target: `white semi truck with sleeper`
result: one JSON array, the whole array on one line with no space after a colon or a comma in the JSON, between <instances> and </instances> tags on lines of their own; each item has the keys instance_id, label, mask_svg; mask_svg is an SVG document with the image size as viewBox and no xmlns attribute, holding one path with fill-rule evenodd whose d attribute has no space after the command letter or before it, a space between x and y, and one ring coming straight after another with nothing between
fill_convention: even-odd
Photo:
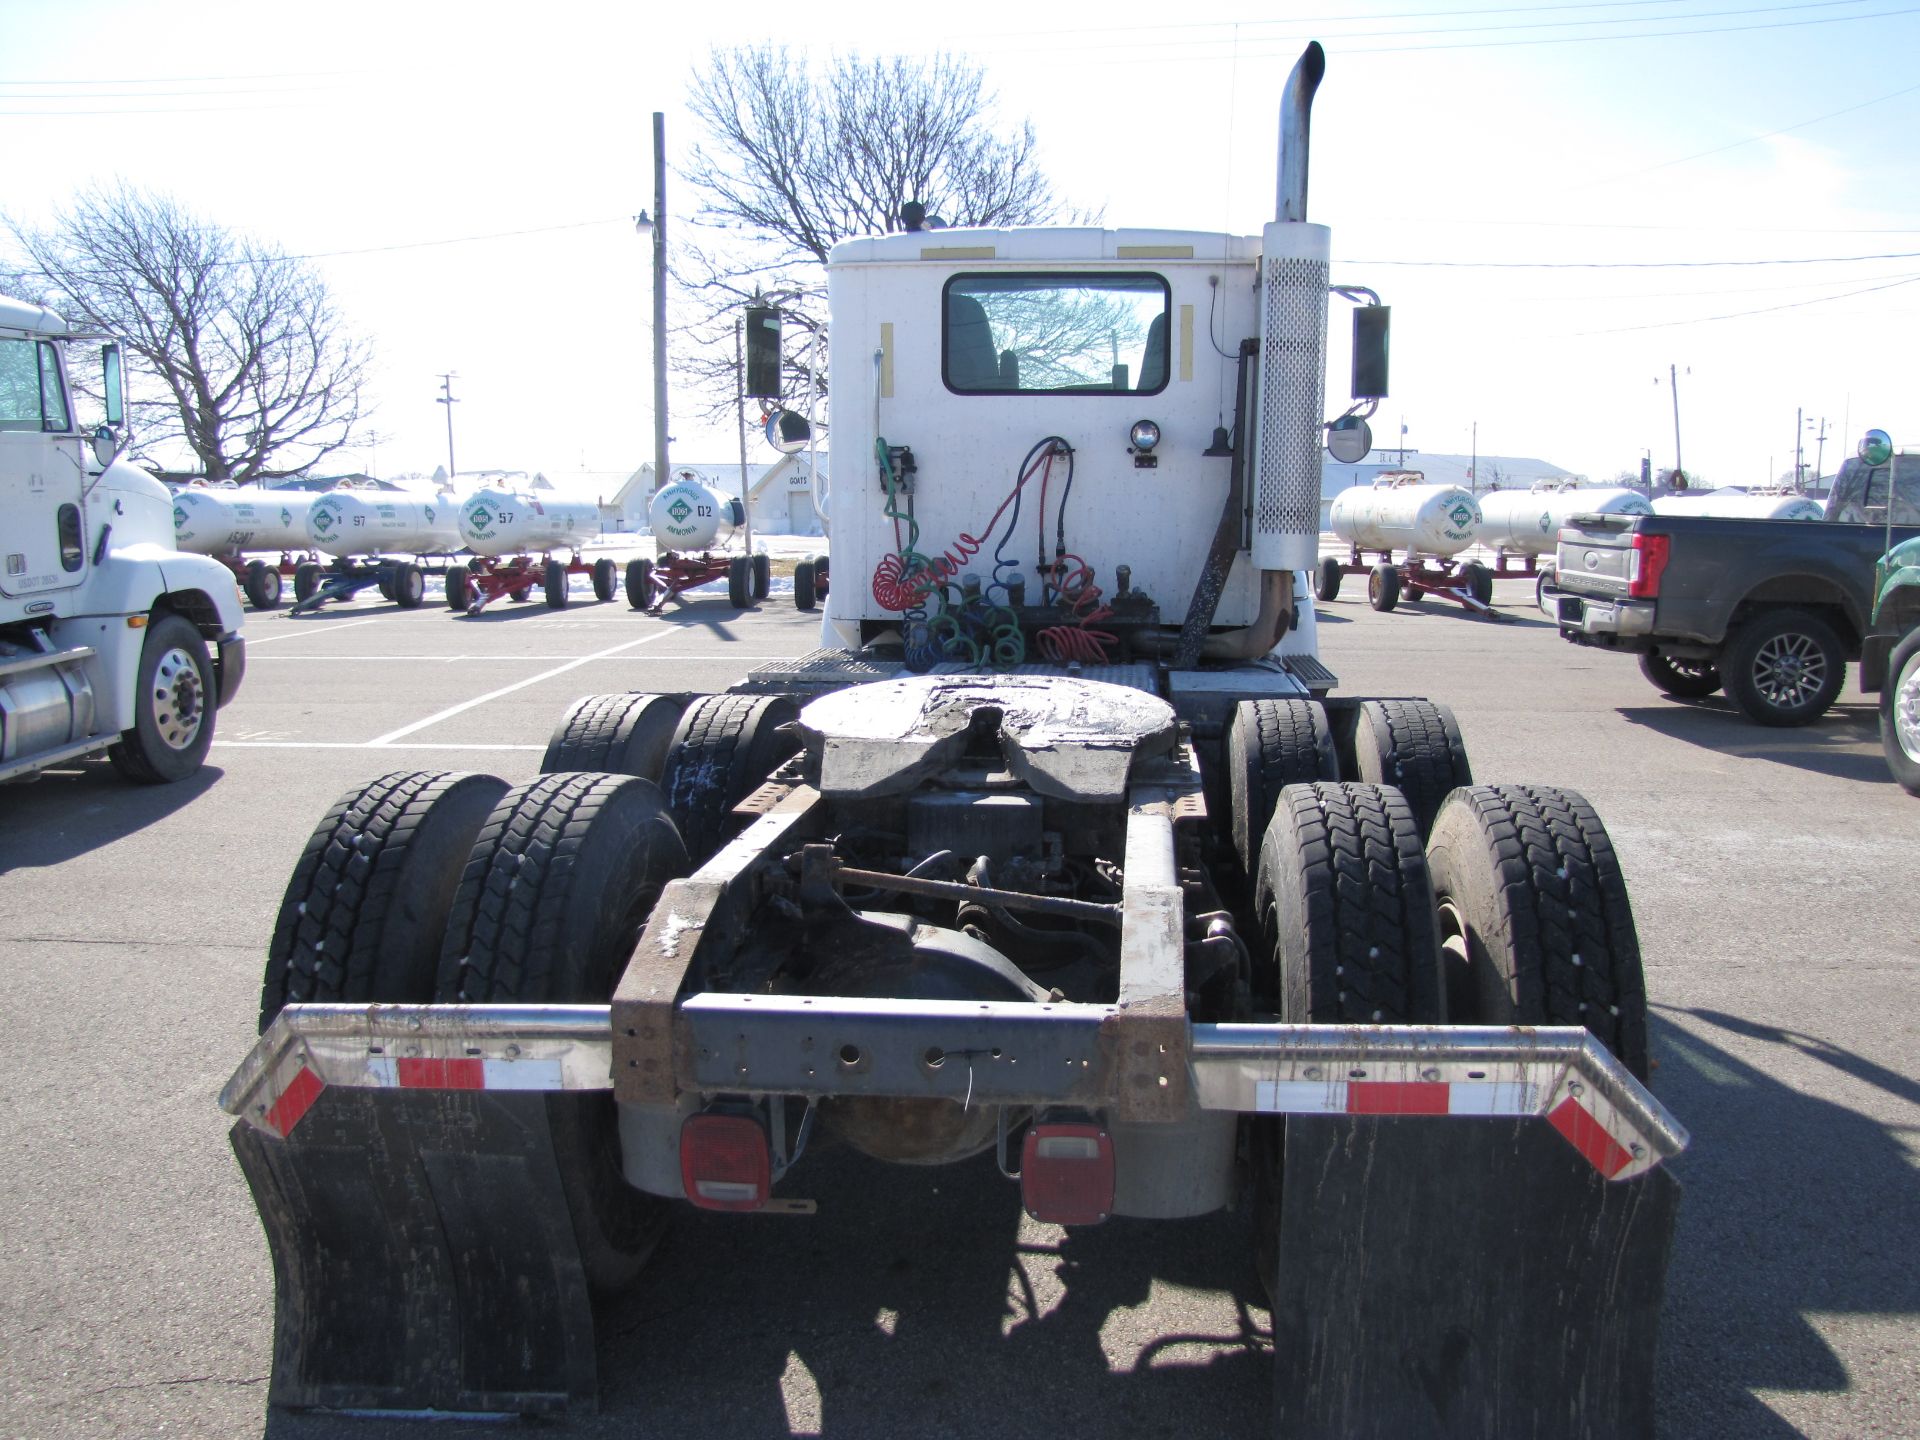
<instances>
[{"instance_id":1,"label":"white semi truck with sleeper","mask_svg":"<svg viewBox=\"0 0 1920 1440\"><path fill-rule=\"evenodd\" d=\"M0 296L0 782L104 752L124 777L149 784L179 780L199 769L213 737L216 710L239 689L245 666L241 608L232 574L215 560L175 549L172 499L159 481L120 457L123 403L120 348L102 346L106 423L90 437L79 429L68 363L73 338L64 319L43 307Z\"/></svg>"},{"instance_id":2,"label":"white semi truck with sleeper","mask_svg":"<svg viewBox=\"0 0 1920 1440\"><path fill-rule=\"evenodd\" d=\"M1305 219L1307 112L1325 60L1313 45L1284 96L1278 215L1257 237L1160 229L919 230L838 244L829 257L835 562L819 650L756 670L724 695L586 695L561 720L533 783L455 772L395 772L346 793L315 829L288 887L268 949L256 1042L221 1097L276 1265L273 1405L528 1411L591 1407L596 1391L592 1293L635 1284L674 1209L780 1214L804 1246L808 1144L818 1135L937 1187L940 1166L992 1153L1034 1219L1066 1226L1230 1212L1272 1303L1277 1436L1650 1436L1654 1353L1685 1132L1651 1094L1641 954L1617 856L1594 809L1569 789L1475 782L1452 714L1425 699L1341 697L1319 653L1307 581L1316 564L1331 237ZM1383 384L1332 422L1348 440Z\"/></svg>"}]
</instances>

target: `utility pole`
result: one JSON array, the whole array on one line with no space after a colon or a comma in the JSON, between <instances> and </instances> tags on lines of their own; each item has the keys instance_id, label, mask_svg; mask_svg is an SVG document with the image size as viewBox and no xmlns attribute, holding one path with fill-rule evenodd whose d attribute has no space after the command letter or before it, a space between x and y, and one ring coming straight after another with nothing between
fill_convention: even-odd
<instances>
[{"instance_id":1,"label":"utility pole","mask_svg":"<svg viewBox=\"0 0 1920 1440\"><path fill-rule=\"evenodd\" d=\"M1802 406L1796 412L1795 459L1793 488L1797 494L1805 490L1805 483L1802 439L1804 427L1804 412Z\"/></svg>"},{"instance_id":2,"label":"utility pole","mask_svg":"<svg viewBox=\"0 0 1920 1440\"><path fill-rule=\"evenodd\" d=\"M667 458L669 436L668 427L666 296L667 292L666 257L666 201L664 112L654 112L652 116L655 184L652 229L653 252L652 257L653 365L655 427L655 491L668 483Z\"/></svg>"},{"instance_id":3,"label":"utility pole","mask_svg":"<svg viewBox=\"0 0 1920 1440\"><path fill-rule=\"evenodd\" d=\"M1472 436L1470 445L1469 490L1478 491L1477 478L1477 419L1472 424Z\"/></svg>"},{"instance_id":4,"label":"utility pole","mask_svg":"<svg viewBox=\"0 0 1920 1440\"><path fill-rule=\"evenodd\" d=\"M1676 461L1674 469L1677 474L1684 475L1684 469L1681 454L1681 434L1677 384L1677 365L1670 364L1670 386L1672 393L1674 420Z\"/></svg>"},{"instance_id":5,"label":"utility pole","mask_svg":"<svg viewBox=\"0 0 1920 1440\"><path fill-rule=\"evenodd\" d=\"M441 374L443 395L435 401L447 407L446 412L448 455L448 477L450 481L457 472L455 464L452 413L452 406L460 401L451 395L450 380L456 377L457 372L445 372Z\"/></svg>"},{"instance_id":6,"label":"utility pole","mask_svg":"<svg viewBox=\"0 0 1920 1440\"><path fill-rule=\"evenodd\" d=\"M1816 439L1816 473L1814 479L1816 487L1823 474L1823 455L1827 424L1826 417L1822 416L1820 420L1818 433Z\"/></svg>"},{"instance_id":7,"label":"utility pole","mask_svg":"<svg viewBox=\"0 0 1920 1440\"><path fill-rule=\"evenodd\" d=\"M744 547L749 556L753 556L752 528L748 477L744 355L743 350L743 320L736 318L736 353L737 407L740 474L740 490L743 518Z\"/></svg>"}]
</instances>

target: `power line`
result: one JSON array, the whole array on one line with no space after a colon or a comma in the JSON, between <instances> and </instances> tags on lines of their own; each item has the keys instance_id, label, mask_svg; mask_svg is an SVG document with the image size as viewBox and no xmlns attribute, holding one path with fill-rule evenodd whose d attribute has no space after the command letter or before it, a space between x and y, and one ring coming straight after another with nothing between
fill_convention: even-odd
<instances>
[{"instance_id":1,"label":"power line","mask_svg":"<svg viewBox=\"0 0 1920 1440\"><path fill-rule=\"evenodd\" d=\"M1830 296L1727 314L1593 331L1573 332L1557 338L1575 338L1689 326L1760 315L1830 303L1920 282L1920 275L1912 275L1902 279Z\"/></svg>"},{"instance_id":2,"label":"power line","mask_svg":"<svg viewBox=\"0 0 1920 1440\"><path fill-rule=\"evenodd\" d=\"M1341 263L1358 266L1373 265L1411 268L1609 270L1739 268L1781 265L1840 264L1885 260L1920 258L1920 252L1891 252L1855 256L1804 257L1754 260L1569 262L1563 261L1466 261L1375 259L1343 259Z\"/></svg>"}]
</instances>

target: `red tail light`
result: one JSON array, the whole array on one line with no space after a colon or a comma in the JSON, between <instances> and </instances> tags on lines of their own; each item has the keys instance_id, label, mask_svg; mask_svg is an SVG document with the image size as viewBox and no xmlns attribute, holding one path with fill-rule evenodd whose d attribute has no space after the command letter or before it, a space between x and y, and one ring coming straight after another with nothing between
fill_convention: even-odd
<instances>
[{"instance_id":1,"label":"red tail light","mask_svg":"<svg viewBox=\"0 0 1920 1440\"><path fill-rule=\"evenodd\" d=\"M742 1114L708 1113L689 1117L681 1128L680 1153L683 1189L687 1198L699 1208L746 1213L764 1208L770 1196L772 1163L768 1137L758 1118Z\"/></svg>"},{"instance_id":2,"label":"red tail light","mask_svg":"<svg viewBox=\"0 0 1920 1440\"><path fill-rule=\"evenodd\" d=\"M1034 1219L1067 1226L1101 1223L1111 1214L1115 1190L1114 1154L1111 1138L1100 1126L1086 1123L1042 1123L1029 1130L1023 1145L1021 1175L1023 1205Z\"/></svg>"},{"instance_id":3,"label":"red tail light","mask_svg":"<svg viewBox=\"0 0 1920 1440\"><path fill-rule=\"evenodd\" d=\"M1629 596L1635 598L1657 598L1660 592L1661 578L1669 560L1670 538L1664 535L1646 535L1637 533L1633 535L1628 572Z\"/></svg>"}]
</instances>

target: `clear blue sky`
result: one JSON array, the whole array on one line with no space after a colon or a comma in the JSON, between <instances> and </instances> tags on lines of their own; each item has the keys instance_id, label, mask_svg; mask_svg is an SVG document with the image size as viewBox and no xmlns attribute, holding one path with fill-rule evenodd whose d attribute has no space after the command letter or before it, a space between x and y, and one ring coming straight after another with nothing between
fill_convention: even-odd
<instances>
[{"instance_id":1,"label":"clear blue sky","mask_svg":"<svg viewBox=\"0 0 1920 1440\"><path fill-rule=\"evenodd\" d=\"M172 195L206 217L315 258L352 323L376 341L379 449L345 459L382 473L430 469L446 457L438 372L455 370L460 468L626 469L651 456L647 251L629 217L652 202L650 112L666 112L670 157L697 138L683 105L688 74L713 45L770 39L817 53L962 51L985 66L1007 118L1032 118L1060 193L1116 223L1255 232L1272 213L1277 95L1305 41L1321 39L1330 59L1315 116L1311 216L1334 228L1335 279L1373 286L1394 306L1393 389L1375 433L1428 450L1491 453L1534 455L1598 478L1674 455L1669 366L1679 366L1683 459L1712 483L1758 483L1791 465L1796 407L1828 425L1827 470L1870 423L1919 446L1920 182L1920 2L1660 0L1539 6L1376 0L1354 12L1333 4L1061 5L842 6L810 23L604 4L250 3L0 0L0 207L29 222L45 221L84 183L121 177ZM736 441L684 417L673 426L679 460L731 459Z\"/></svg>"}]
</instances>

